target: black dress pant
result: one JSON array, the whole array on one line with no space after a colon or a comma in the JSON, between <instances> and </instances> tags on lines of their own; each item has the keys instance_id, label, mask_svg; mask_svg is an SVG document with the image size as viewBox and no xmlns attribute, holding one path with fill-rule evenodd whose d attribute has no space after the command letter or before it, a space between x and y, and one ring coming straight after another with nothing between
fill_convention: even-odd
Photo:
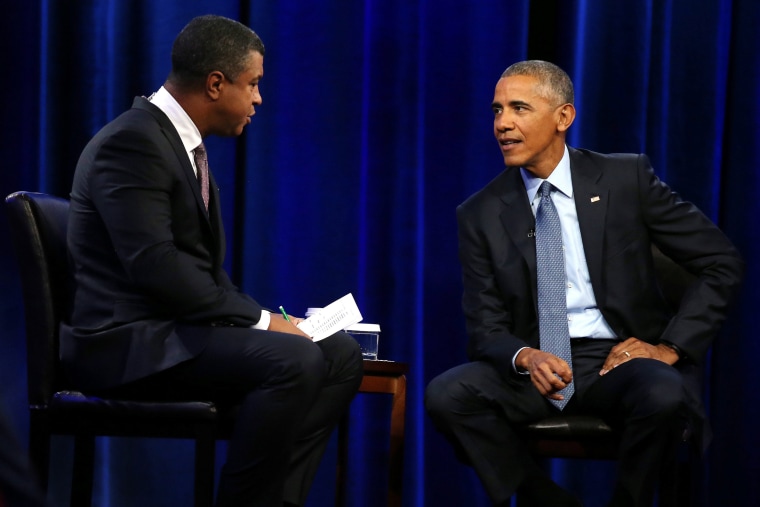
<instances>
[{"instance_id":1,"label":"black dress pant","mask_svg":"<svg viewBox=\"0 0 760 507\"><path fill-rule=\"evenodd\" d=\"M685 418L684 390L681 374L673 367L653 359L634 359L622 364L604 376L597 374L615 341L609 340L573 339L572 346L575 393L562 413L597 415L623 431L618 480L610 506L647 506L652 504L662 462L674 453ZM513 429L518 425L524 425L561 412L532 386L529 376L497 371L492 365L484 362L471 362L451 369L432 380L426 391L426 408L435 425L453 445L459 457L474 468L494 504L506 503L526 477L540 472L539 467Z\"/></svg>"},{"instance_id":2,"label":"black dress pant","mask_svg":"<svg viewBox=\"0 0 760 507\"><path fill-rule=\"evenodd\" d=\"M164 399L207 399L222 404L240 404L233 435L229 444L227 460L222 469L217 496L216 507L282 507L283 503L303 505L332 431L348 407L362 380L363 370L361 351L353 338L344 333L338 333L318 342L313 342L301 336L242 328L222 327L215 329L199 355L170 369L109 391L108 395ZM177 333L193 332L192 328L178 327Z\"/></svg>"}]
</instances>

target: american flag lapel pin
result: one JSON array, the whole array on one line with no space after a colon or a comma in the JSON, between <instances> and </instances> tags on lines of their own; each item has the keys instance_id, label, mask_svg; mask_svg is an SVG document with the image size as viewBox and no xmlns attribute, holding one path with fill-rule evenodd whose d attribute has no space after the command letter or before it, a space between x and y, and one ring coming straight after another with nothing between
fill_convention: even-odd
<instances>
[{"instance_id":1,"label":"american flag lapel pin","mask_svg":"<svg viewBox=\"0 0 760 507\"><path fill-rule=\"evenodd\" d=\"M598 196L593 196L590 198L590 202L593 203L600 201L600 197Z\"/></svg>"}]
</instances>

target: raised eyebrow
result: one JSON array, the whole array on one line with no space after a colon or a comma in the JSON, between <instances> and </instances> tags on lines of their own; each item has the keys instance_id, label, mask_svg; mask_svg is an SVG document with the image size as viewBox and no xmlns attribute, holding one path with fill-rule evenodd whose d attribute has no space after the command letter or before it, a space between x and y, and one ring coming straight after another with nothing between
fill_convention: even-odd
<instances>
[{"instance_id":1,"label":"raised eyebrow","mask_svg":"<svg viewBox=\"0 0 760 507\"><path fill-rule=\"evenodd\" d=\"M513 108L518 107L526 107L530 108L532 106L526 102L519 100L509 101L509 106Z\"/></svg>"}]
</instances>

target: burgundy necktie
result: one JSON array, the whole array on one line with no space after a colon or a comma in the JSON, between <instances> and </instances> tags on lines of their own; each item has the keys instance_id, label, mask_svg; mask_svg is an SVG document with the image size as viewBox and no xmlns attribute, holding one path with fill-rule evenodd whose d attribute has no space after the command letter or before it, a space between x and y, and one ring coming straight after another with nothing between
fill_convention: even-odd
<instances>
[{"instance_id":1,"label":"burgundy necktie","mask_svg":"<svg viewBox=\"0 0 760 507\"><path fill-rule=\"evenodd\" d=\"M197 175L201 188L201 194L206 210L208 210L209 200L209 172L206 149L202 142L194 151L194 157L197 171Z\"/></svg>"}]
</instances>

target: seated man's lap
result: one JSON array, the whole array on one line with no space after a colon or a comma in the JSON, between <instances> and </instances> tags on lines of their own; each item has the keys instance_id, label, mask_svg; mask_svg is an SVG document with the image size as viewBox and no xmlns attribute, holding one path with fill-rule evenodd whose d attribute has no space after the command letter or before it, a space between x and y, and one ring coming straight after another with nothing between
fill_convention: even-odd
<instances>
[{"instance_id":1,"label":"seated man's lap","mask_svg":"<svg viewBox=\"0 0 760 507\"><path fill-rule=\"evenodd\" d=\"M181 382L195 386L203 391L210 389L214 399L234 393L239 396L266 384L305 382L314 387L327 385L360 376L362 371L361 352L357 342L348 334L338 333L316 342L299 335L243 328L220 328L208 342L205 349L197 357L177 366Z\"/></svg>"},{"instance_id":2,"label":"seated man's lap","mask_svg":"<svg viewBox=\"0 0 760 507\"><path fill-rule=\"evenodd\" d=\"M203 328L204 349L196 356L172 367L136 381L109 390L103 394L111 396L150 399L208 399L214 401L235 400L263 384L285 381L294 376L304 376L314 383L321 383L326 373L324 354L319 346L303 336L237 327L220 327L216 328ZM197 339L199 328L192 326L177 326L177 332L181 337L185 334L194 335L191 339Z\"/></svg>"},{"instance_id":3,"label":"seated man's lap","mask_svg":"<svg viewBox=\"0 0 760 507\"><path fill-rule=\"evenodd\" d=\"M685 395L681 375L674 367L653 359L635 359L623 364L602 376L598 374L609 350L616 342L611 340L588 340L573 349L576 394L562 414L593 415L602 417L613 423L622 421L633 412L639 413L680 410ZM426 406L433 420L444 421L447 413L460 413L484 411L493 411L511 424L527 424L547 417L561 414L534 387L529 376L510 372L500 373L489 363L475 361L459 365L431 380L426 393Z\"/></svg>"},{"instance_id":4,"label":"seated man's lap","mask_svg":"<svg viewBox=\"0 0 760 507\"><path fill-rule=\"evenodd\" d=\"M426 407L434 419L446 416L446 412L462 413L484 411L494 411L510 423L519 424L526 424L550 415L557 412L552 406L538 391L533 385L528 375L520 375L514 372L500 372L490 363L476 361L457 366L443 373L431 381L426 392Z\"/></svg>"},{"instance_id":5,"label":"seated man's lap","mask_svg":"<svg viewBox=\"0 0 760 507\"><path fill-rule=\"evenodd\" d=\"M579 394L579 411L603 417L613 423L621 422L635 414L675 413L683 410L685 402L685 392L681 373L674 367L654 359L636 358L622 364L606 374L599 377Z\"/></svg>"}]
</instances>

